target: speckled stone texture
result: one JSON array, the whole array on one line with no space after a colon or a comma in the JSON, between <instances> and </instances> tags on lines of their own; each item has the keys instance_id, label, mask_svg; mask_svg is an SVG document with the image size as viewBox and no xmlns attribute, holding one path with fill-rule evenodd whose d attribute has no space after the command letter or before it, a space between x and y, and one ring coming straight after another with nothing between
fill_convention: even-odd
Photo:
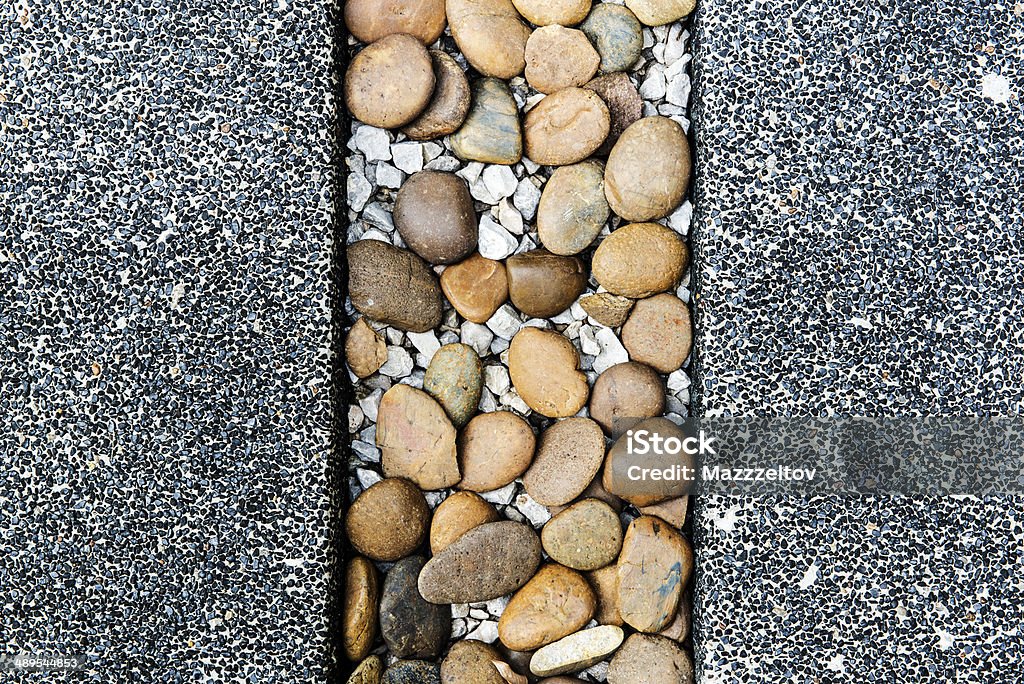
<instances>
[{"instance_id":1,"label":"speckled stone texture","mask_svg":"<svg viewBox=\"0 0 1024 684\"><path fill-rule=\"evenodd\" d=\"M701 0L695 27L695 124L698 160L693 244L698 330L695 389L698 414L1016 414L1024 408L1024 323L1020 311L1024 277L1017 258L1024 247L1020 189L1024 184L1020 38L1022 5L970 1L956 5L899 0L865 4ZM1024 655L1024 559L1024 501L880 499L736 500L703 498L697 506L696 641L701 682L1018 682Z\"/></svg>"},{"instance_id":2,"label":"speckled stone texture","mask_svg":"<svg viewBox=\"0 0 1024 684\"><path fill-rule=\"evenodd\" d=\"M73 3L35 0L0 5L0 409L6 428L0 436L0 653L36 652L88 656L85 672L40 675L2 673L3 681L188 682L326 682L332 661L331 629L339 471L335 464L334 311L334 272L335 128L332 3L309 0L251 3L150 0Z\"/></svg>"}]
</instances>

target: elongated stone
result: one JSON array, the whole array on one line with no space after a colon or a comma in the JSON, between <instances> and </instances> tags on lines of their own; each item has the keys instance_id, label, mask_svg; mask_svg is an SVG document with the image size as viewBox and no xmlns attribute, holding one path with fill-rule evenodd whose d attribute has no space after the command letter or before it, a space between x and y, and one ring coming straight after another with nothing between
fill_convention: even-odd
<instances>
[{"instance_id":1,"label":"elongated stone","mask_svg":"<svg viewBox=\"0 0 1024 684\"><path fill-rule=\"evenodd\" d=\"M515 164L521 159L523 148L522 129L515 101L507 85L500 80L485 77L474 84L471 108L464 123L450 138L453 150L460 159L495 164Z\"/></svg>"}]
</instances>

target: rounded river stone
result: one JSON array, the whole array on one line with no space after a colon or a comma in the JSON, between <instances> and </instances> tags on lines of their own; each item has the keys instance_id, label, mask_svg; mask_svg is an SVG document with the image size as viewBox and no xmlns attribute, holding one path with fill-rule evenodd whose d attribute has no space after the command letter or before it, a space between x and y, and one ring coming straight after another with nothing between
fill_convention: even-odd
<instances>
[{"instance_id":1,"label":"rounded river stone","mask_svg":"<svg viewBox=\"0 0 1024 684\"><path fill-rule=\"evenodd\" d=\"M590 417L596 421L613 437L617 437L644 419L662 415L665 403L665 385L655 369L641 363L625 362L610 367L599 376L593 386L590 401ZM661 339L660 344L666 344L667 340Z\"/></svg>"},{"instance_id":2,"label":"rounded river stone","mask_svg":"<svg viewBox=\"0 0 1024 684\"><path fill-rule=\"evenodd\" d=\"M643 46L642 26L632 11L620 5L603 2L594 6L584 22L579 27L593 44L600 56L600 73L624 72L634 65L640 57Z\"/></svg>"},{"instance_id":3,"label":"rounded river stone","mask_svg":"<svg viewBox=\"0 0 1024 684\"><path fill-rule=\"evenodd\" d=\"M386 362L388 355L387 347L383 338L369 326L365 318L360 318L352 327L346 339L345 348L346 360L355 375L360 378L364 378L373 374Z\"/></svg>"},{"instance_id":4,"label":"rounded river stone","mask_svg":"<svg viewBox=\"0 0 1024 684\"><path fill-rule=\"evenodd\" d=\"M538 573L511 598L498 623L498 634L503 644L510 649L521 651L530 651L553 642L584 627L590 620L596 609L596 601L593 591L585 578L572 570L557 564L549 564L542 567Z\"/></svg>"},{"instance_id":5,"label":"rounded river stone","mask_svg":"<svg viewBox=\"0 0 1024 684\"><path fill-rule=\"evenodd\" d=\"M574 416L586 403L590 392L586 375L579 370L579 354L571 342L558 333L529 326L521 329L513 338L509 349L508 360L511 382L522 399L531 409L550 418Z\"/></svg>"},{"instance_id":6,"label":"rounded river stone","mask_svg":"<svg viewBox=\"0 0 1024 684\"><path fill-rule=\"evenodd\" d=\"M669 228L655 223L627 224L615 230L601 242L594 254L592 261L593 275L599 284L614 294L632 298L644 298L675 287L680 281L689 262L688 248L680 236Z\"/></svg>"},{"instance_id":7,"label":"rounded river stone","mask_svg":"<svg viewBox=\"0 0 1024 684\"><path fill-rule=\"evenodd\" d=\"M626 5L642 23L648 26L659 26L676 21L692 13L696 5L696 0L625 0Z\"/></svg>"},{"instance_id":8,"label":"rounded river stone","mask_svg":"<svg viewBox=\"0 0 1024 684\"><path fill-rule=\"evenodd\" d=\"M363 660L369 653L377 634L378 622L378 604L380 597L380 590L376 568L370 560L357 555L346 564L343 601L343 618L342 629L343 645L346 657L353 662Z\"/></svg>"},{"instance_id":9,"label":"rounded river stone","mask_svg":"<svg viewBox=\"0 0 1024 684\"><path fill-rule=\"evenodd\" d=\"M426 562L422 557L411 556L396 563L388 572L384 581L380 609L380 624L382 636L391 654L400 658L435 658L442 652L451 634L451 606L430 603L421 597L417 587L418 577Z\"/></svg>"},{"instance_id":10,"label":"rounded river stone","mask_svg":"<svg viewBox=\"0 0 1024 684\"><path fill-rule=\"evenodd\" d=\"M641 455L630 452L629 446L631 438L629 432L618 437L607 453L602 478L603 485L609 492L639 507L649 506L688 494L693 482L682 479L668 479L637 481L628 478L629 467L636 465L646 468L660 469L682 466L696 467L695 456L685 453L674 453L664 449ZM653 417L638 422L630 429L634 432L645 431L658 435L664 440L672 439L681 442L687 438L687 433L672 421L663 417Z\"/></svg>"},{"instance_id":11,"label":"rounded river stone","mask_svg":"<svg viewBox=\"0 0 1024 684\"><path fill-rule=\"evenodd\" d=\"M462 161L477 161L485 163L510 165L521 161L523 147L522 132L516 103L508 87L504 82L491 78L483 78L474 83L472 102L469 112L463 124L450 138L453 151Z\"/></svg>"},{"instance_id":12,"label":"rounded river stone","mask_svg":"<svg viewBox=\"0 0 1024 684\"><path fill-rule=\"evenodd\" d=\"M622 626L623 624L619 608L618 583L618 570L616 565L609 565L605 567L588 573L587 578L595 592L597 597L598 609L594 619L600 624Z\"/></svg>"},{"instance_id":13,"label":"rounded river stone","mask_svg":"<svg viewBox=\"0 0 1024 684\"><path fill-rule=\"evenodd\" d=\"M525 56L526 61L525 74L527 80L533 88L542 93L553 93L564 88L584 85L597 73L600 57L584 33L576 29L570 29L557 25L540 27L534 31L527 42Z\"/></svg>"},{"instance_id":14,"label":"rounded river stone","mask_svg":"<svg viewBox=\"0 0 1024 684\"><path fill-rule=\"evenodd\" d=\"M430 548L435 556L468 531L482 524L499 521L500 517L494 506L475 493L464 491L454 493L438 505L434 512L430 530Z\"/></svg>"},{"instance_id":15,"label":"rounded river stone","mask_svg":"<svg viewBox=\"0 0 1024 684\"><path fill-rule=\"evenodd\" d=\"M415 38L406 34L393 34L380 39L360 51L351 61L344 79L345 98L349 110L354 117L364 123L381 128L395 128L410 123L426 108L434 91L435 79L430 57L425 47Z\"/></svg>"},{"instance_id":16,"label":"rounded river stone","mask_svg":"<svg viewBox=\"0 0 1024 684\"><path fill-rule=\"evenodd\" d=\"M491 646L476 640L465 640L454 643L448 654L441 665L441 684L508 684L498 671L494 663L502 661L501 655Z\"/></svg>"},{"instance_id":17,"label":"rounded river stone","mask_svg":"<svg viewBox=\"0 0 1024 684\"><path fill-rule=\"evenodd\" d=\"M529 27L523 23L511 0L447 0L446 9L452 36L468 62L481 74L500 79L510 79L522 73L525 66L525 46L531 32Z\"/></svg>"},{"instance_id":18,"label":"rounded river stone","mask_svg":"<svg viewBox=\"0 0 1024 684\"><path fill-rule=\"evenodd\" d=\"M629 313L633 306L634 300L607 292L602 292L586 296L580 299L580 304L587 314L601 324L613 328L621 326L627 319Z\"/></svg>"},{"instance_id":19,"label":"rounded river stone","mask_svg":"<svg viewBox=\"0 0 1024 684\"><path fill-rule=\"evenodd\" d=\"M463 180L454 174L435 170L425 170L413 174L405 181L397 193L394 211L394 224L410 249L432 264L449 264L461 260L476 249L478 232L477 218L468 188Z\"/></svg>"},{"instance_id":20,"label":"rounded river stone","mask_svg":"<svg viewBox=\"0 0 1024 684\"><path fill-rule=\"evenodd\" d=\"M376 655L371 655L363 660L355 669L347 680L347 684L380 684L382 672L384 668L380 657Z\"/></svg>"},{"instance_id":21,"label":"rounded river stone","mask_svg":"<svg viewBox=\"0 0 1024 684\"><path fill-rule=\"evenodd\" d=\"M476 412L480 401L483 386L482 367L479 357L473 347L460 343L453 343L442 346L433 356L426 370L422 387L442 405L456 428L464 426Z\"/></svg>"},{"instance_id":22,"label":"rounded river stone","mask_svg":"<svg viewBox=\"0 0 1024 684\"><path fill-rule=\"evenodd\" d=\"M586 249L596 238L608 219L610 211L604 194L603 181L603 166L600 162L590 160L575 164L556 168L545 185L538 206L536 220L539 237L545 248L555 254L564 255L574 255Z\"/></svg>"},{"instance_id":23,"label":"rounded river stone","mask_svg":"<svg viewBox=\"0 0 1024 684\"><path fill-rule=\"evenodd\" d=\"M425 45L433 44L442 34L446 25L445 0L347 0L344 6L344 20L349 32L361 42L371 43L389 35L402 33L412 35Z\"/></svg>"},{"instance_id":24,"label":"rounded river stone","mask_svg":"<svg viewBox=\"0 0 1024 684\"><path fill-rule=\"evenodd\" d=\"M506 264L510 297L513 304L521 311L533 318L549 318L557 315L569 308L586 287L587 273L583 264L577 257L556 255L545 249L538 249L508 257Z\"/></svg>"},{"instance_id":25,"label":"rounded river stone","mask_svg":"<svg viewBox=\"0 0 1024 684\"><path fill-rule=\"evenodd\" d=\"M459 314L469 321L482 324L486 322L508 298L508 283L505 265L499 261L488 259L477 253L464 260L445 269L440 278L440 282L443 293Z\"/></svg>"},{"instance_id":26,"label":"rounded river stone","mask_svg":"<svg viewBox=\"0 0 1024 684\"><path fill-rule=\"evenodd\" d=\"M582 671L603 660L617 649L621 645L624 635L623 631L619 626L604 625L576 632L536 651L531 659L530 668L534 675L543 677Z\"/></svg>"},{"instance_id":27,"label":"rounded river stone","mask_svg":"<svg viewBox=\"0 0 1024 684\"><path fill-rule=\"evenodd\" d=\"M472 418L458 437L458 448L462 479L458 486L463 489L480 492L492 491L512 482L526 471L533 459L535 448L535 436L531 427L524 419L509 411L496 411L477 415Z\"/></svg>"},{"instance_id":28,"label":"rounded river stone","mask_svg":"<svg viewBox=\"0 0 1024 684\"><path fill-rule=\"evenodd\" d=\"M514 592L524 585L534 574L541 561L541 545L536 533L528 526L514 521L499 521L478 526L466 533L429 561L420 574L419 591L427 601L444 604L484 602Z\"/></svg>"},{"instance_id":29,"label":"rounded river stone","mask_svg":"<svg viewBox=\"0 0 1024 684\"><path fill-rule=\"evenodd\" d=\"M608 154L625 130L642 117L643 101L636 87L625 73L618 72L598 77L583 86L597 93L605 103L609 110L611 122L608 137L595 154L604 156Z\"/></svg>"},{"instance_id":30,"label":"rounded river stone","mask_svg":"<svg viewBox=\"0 0 1024 684\"><path fill-rule=\"evenodd\" d=\"M582 417L570 417L553 424L542 433L534 462L523 476L523 485L529 495L543 505L563 505L574 499L584 491L599 471L605 456L605 439L599 425L591 419Z\"/></svg>"},{"instance_id":31,"label":"rounded river stone","mask_svg":"<svg viewBox=\"0 0 1024 684\"><path fill-rule=\"evenodd\" d=\"M637 302L622 329L622 341L631 358L647 364L664 373L670 373L680 368L691 352L693 339L691 315L688 305L672 293L663 293Z\"/></svg>"},{"instance_id":32,"label":"rounded river stone","mask_svg":"<svg viewBox=\"0 0 1024 684\"><path fill-rule=\"evenodd\" d=\"M591 7L591 0L513 0L515 7L521 15L533 24L541 27L554 24L566 26L576 25L586 17Z\"/></svg>"},{"instance_id":33,"label":"rounded river stone","mask_svg":"<svg viewBox=\"0 0 1024 684\"><path fill-rule=\"evenodd\" d=\"M694 668L689 656L672 640L660 636L643 634L632 634L615 654L610 663L607 675L607 684L694 684Z\"/></svg>"},{"instance_id":34,"label":"rounded river stone","mask_svg":"<svg viewBox=\"0 0 1024 684\"><path fill-rule=\"evenodd\" d=\"M554 166L572 164L583 160L596 151L607 138L610 128L610 114L603 100L592 90L572 87L561 90L545 97L526 114L524 128L525 151L528 158L537 164Z\"/></svg>"},{"instance_id":35,"label":"rounded river stone","mask_svg":"<svg viewBox=\"0 0 1024 684\"><path fill-rule=\"evenodd\" d=\"M424 332L440 325L443 311L441 290L436 277L428 265L417 255L378 240L365 239L356 242L347 248L349 293L354 307L368 317L406 331Z\"/></svg>"},{"instance_id":36,"label":"rounded river stone","mask_svg":"<svg viewBox=\"0 0 1024 684\"><path fill-rule=\"evenodd\" d=\"M356 498L350 507L346 517L346 533L353 546L362 554L379 561L393 561L408 555L421 545L426 537L430 515L430 510L422 493L409 481L396 478L387 478L374 484Z\"/></svg>"},{"instance_id":37,"label":"rounded river stone","mask_svg":"<svg viewBox=\"0 0 1024 684\"><path fill-rule=\"evenodd\" d=\"M460 479L455 443L456 431L442 406L427 393L404 384L395 384L382 396L378 409L376 442L382 451L382 467L387 477L406 477L425 490L434 490L454 486Z\"/></svg>"},{"instance_id":38,"label":"rounded river stone","mask_svg":"<svg viewBox=\"0 0 1024 684\"><path fill-rule=\"evenodd\" d=\"M439 665L432 662L413 660L399 660L392 664L385 672L380 684L440 684L440 678Z\"/></svg>"},{"instance_id":39,"label":"rounded river stone","mask_svg":"<svg viewBox=\"0 0 1024 684\"><path fill-rule=\"evenodd\" d=\"M439 138L455 132L462 124L468 114L471 97L468 81L462 69L451 56L440 50L429 50L435 78L435 87L430 102L420 115L402 129L409 139L422 141Z\"/></svg>"},{"instance_id":40,"label":"rounded river stone","mask_svg":"<svg viewBox=\"0 0 1024 684\"><path fill-rule=\"evenodd\" d=\"M676 614L683 588L690 578L693 566L693 553L688 541L675 529L657 517L641 516L633 521L627 529L617 565L619 584L619 604L623 621L641 632L657 632L667 627Z\"/></svg>"},{"instance_id":41,"label":"rounded river stone","mask_svg":"<svg viewBox=\"0 0 1024 684\"><path fill-rule=\"evenodd\" d=\"M651 116L640 119L624 130L609 154L605 172L605 191L610 207L616 214L629 221L649 221L667 216L681 204L690 182L691 160L688 139L681 126L671 119L659 116Z\"/></svg>"},{"instance_id":42,"label":"rounded river stone","mask_svg":"<svg viewBox=\"0 0 1024 684\"><path fill-rule=\"evenodd\" d=\"M607 504L597 499L590 498L581 500L554 516L542 529L542 546L552 560L575 570L590 571L607 566L616 560L622 543L622 525L616 512Z\"/></svg>"}]
</instances>

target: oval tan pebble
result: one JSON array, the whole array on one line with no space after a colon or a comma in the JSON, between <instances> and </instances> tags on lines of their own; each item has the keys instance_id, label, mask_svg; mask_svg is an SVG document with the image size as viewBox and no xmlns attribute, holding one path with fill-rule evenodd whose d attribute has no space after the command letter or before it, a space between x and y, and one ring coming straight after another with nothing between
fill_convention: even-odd
<instances>
[{"instance_id":1,"label":"oval tan pebble","mask_svg":"<svg viewBox=\"0 0 1024 684\"><path fill-rule=\"evenodd\" d=\"M611 121L608 138L594 154L606 156L627 128L642 117L643 101L636 87L625 73L618 72L598 77L583 86L597 93L608 107ZM601 5L604 6L619 7L614 5Z\"/></svg>"},{"instance_id":2,"label":"oval tan pebble","mask_svg":"<svg viewBox=\"0 0 1024 684\"><path fill-rule=\"evenodd\" d=\"M406 477L425 490L434 490L454 486L460 480L455 443L456 432L443 407L424 391L402 384L396 384L382 396L378 409L376 443L382 449L382 468L388 477Z\"/></svg>"},{"instance_id":3,"label":"oval tan pebble","mask_svg":"<svg viewBox=\"0 0 1024 684\"><path fill-rule=\"evenodd\" d=\"M460 428L466 424L478 409L483 387L482 365L479 356L471 346L460 343L451 343L443 346L435 352L427 367L423 380L423 389L441 404L455 427Z\"/></svg>"},{"instance_id":4,"label":"oval tan pebble","mask_svg":"<svg viewBox=\"0 0 1024 684\"><path fill-rule=\"evenodd\" d=\"M623 621L641 632L658 632L669 625L677 611L683 587L689 580L693 566L693 553L689 544L677 530L657 517L641 516L633 521L627 529L617 567L618 571L620 611Z\"/></svg>"},{"instance_id":5,"label":"oval tan pebble","mask_svg":"<svg viewBox=\"0 0 1024 684\"><path fill-rule=\"evenodd\" d=\"M544 247L552 253L562 255L574 255L586 249L596 238L607 221L610 213L603 189L603 165L596 161L585 161L580 163L556 168L543 188L536 215L538 234Z\"/></svg>"},{"instance_id":6,"label":"oval tan pebble","mask_svg":"<svg viewBox=\"0 0 1024 684\"><path fill-rule=\"evenodd\" d=\"M454 493L446 499L435 509L430 528L430 545L432 553L436 555L468 531L480 525L499 520L499 516L494 506L475 493L464 491Z\"/></svg>"},{"instance_id":7,"label":"oval tan pebble","mask_svg":"<svg viewBox=\"0 0 1024 684\"><path fill-rule=\"evenodd\" d=\"M344 6L344 20L349 32L361 42L372 43L391 34L411 34L426 46L434 43L442 34L446 25L445 6L444 0L347 0Z\"/></svg>"},{"instance_id":8,"label":"oval tan pebble","mask_svg":"<svg viewBox=\"0 0 1024 684\"><path fill-rule=\"evenodd\" d=\"M468 114L462 125L450 138L453 151L463 161L477 161L485 163L510 165L520 161L522 154L522 131L516 103L507 84L494 78L483 78L474 83L472 90L472 103Z\"/></svg>"},{"instance_id":9,"label":"oval tan pebble","mask_svg":"<svg viewBox=\"0 0 1024 684\"><path fill-rule=\"evenodd\" d=\"M607 504L597 499L583 499L559 513L546 523L541 534L542 546L551 559L572 569L585 571L594 570L607 566L616 560L622 543L622 525L616 512Z\"/></svg>"},{"instance_id":10,"label":"oval tan pebble","mask_svg":"<svg viewBox=\"0 0 1024 684\"><path fill-rule=\"evenodd\" d=\"M541 27L556 24L564 26L570 26L580 23L585 19L591 8L591 0L513 0L515 7L521 15L533 24Z\"/></svg>"},{"instance_id":11,"label":"oval tan pebble","mask_svg":"<svg viewBox=\"0 0 1024 684\"><path fill-rule=\"evenodd\" d=\"M501 663L501 657L492 646L475 640L465 640L454 643L441 665L440 672L441 684L509 684L501 675L494 663Z\"/></svg>"},{"instance_id":12,"label":"oval tan pebble","mask_svg":"<svg viewBox=\"0 0 1024 684\"><path fill-rule=\"evenodd\" d=\"M572 87L563 89L544 98L526 114L524 126L525 153L530 160L538 164L556 166L576 163L586 158L599 148L607 137L610 129L610 114L603 100L592 90Z\"/></svg>"},{"instance_id":13,"label":"oval tan pebble","mask_svg":"<svg viewBox=\"0 0 1024 684\"><path fill-rule=\"evenodd\" d=\"M696 0L626 0L625 4L636 16L642 23L648 26L659 26L676 21L692 13L696 5Z\"/></svg>"},{"instance_id":14,"label":"oval tan pebble","mask_svg":"<svg viewBox=\"0 0 1024 684\"><path fill-rule=\"evenodd\" d=\"M588 623L596 610L596 602L593 591L585 579L574 571L557 564L549 564L542 567L533 578L514 595L503 612L498 624L498 635L504 645L512 650L531 651L557 640L580 629Z\"/></svg>"},{"instance_id":15,"label":"oval tan pebble","mask_svg":"<svg viewBox=\"0 0 1024 684\"><path fill-rule=\"evenodd\" d=\"M536 318L548 318L558 315L569 308L586 287L587 273L583 264L577 257L556 255L544 249L538 249L509 257L506 262L510 299L517 308L528 316Z\"/></svg>"},{"instance_id":16,"label":"oval tan pebble","mask_svg":"<svg viewBox=\"0 0 1024 684\"><path fill-rule=\"evenodd\" d=\"M388 353L386 344L383 338L371 328L364 318L360 318L352 327L346 339L345 348L345 357L347 362L355 375L360 378L365 378L373 374L387 361Z\"/></svg>"},{"instance_id":17,"label":"oval tan pebble","mask_svg":"<svg viewBox=\"0 0 1024 684\"><path fill-rule=\"evenodd\" d=\"M535 436L531 427L524 419L509 411L497 411L474 416L458 437L458 449L462 478L458 486L463 489L479 492L493 491L512 482L526 471L533 459L535 448Z\"/></svg>"},{"instance_id":18,"label":"oval tan pebble","mask_svg":"<svg viewBox=\"0 0 1024 684\"><path fill-rule=\"evenodd\" d=\"M377 240L365 239L354 243L347 248L348 272L348 290L354 307L367 317L406 331L424 332L440 325L443 310L441 289L433 272L421 258L411 252Z\"/></svg>"},{"instance_id":19,"label":"oval tan pebble","mask_svg":"<svg viewBox=\"0 0 1024 684\"><path fill-rule=\"evenodd\" d=\"M534 462L523 476L523 485L529 495L536 501L544 505L562 505L574 499L587 488L600 468L605 454L605 441L600 426L590 419L581 417L570 417L555 423L542 432Z\"/></svg>"},{"instance_id":20,"label":"oval tan pebble","mask_svg":"<svg viewBox=\"0 0 1024 684\"><path fill-rule=\"evenodd\" d=\"M665 386L657 372L649 366L634 362L625 362L610 367L597 378L592 389L589 408L591 417L600 424L608 434L617 437L628 430L641 420L661 415L665 404Z\"/></svg>"},{"instance_id":21,"label":"oval tan pebble","mask_svg":"<svg viewBox=\"0 0 1024 684\"><path fill-rule=\"evenodd\" d=\"M382 672L384 668L380 657L376 655L371 655L363 660L355 669L347 680L347 684L380 684Z\"/></svg>"},{"instance_id":22,"label":"oval tan pebble","mask_svg":"<svg viewBox=\"0 0 1024 684\"><path fill-rule=\"evenodd\" d=\"M600 57L583 32L576 29L570 29L557 25L551 25L536 29L531 35L526 45L525 58L526 62L525 75L527 80L533 88L542 93L552 93L568 87L581 86L588 82L597 71L600 61Z\"/></svg>"},{"instance_id":23,"label":"oval tan pebble","mask_svg":"<svg viewBox=\"0 0 1024 684\"><path fill-rule=\"evenodd\" d=\"M613 564L588 573L587 578L595 592L598 608L594 619L600 624L622 626L623 622L619 608L618 583L618 571L617 566Z\"/></svg>"},{"instance_id":24,"label":"oval tan pebble","mask_svg":"<svg viewBox=\"0 0 1024 684\"><path fill-rule=\"evenodd\" d=\"M511 0L446 0L446 11L452 35L469 64L483 75L501 79L510 79L522 73L525 67L525 47L531 31L522 21Z\"/></svg>"},{"instance_id":25,"label":"oval tan pebble","mask_svg":"<svg viewBox=\"0 0 1024 684\"><path fill-rule=\"evenodd\" d=\"M624 636L623 630L619 626L604 625L576 632L536 651L531 660L530 667L533 674L543 677L582 671L603 660L617 649L622 643Z\"/></svg>"},{"instance_id":26,"label":"oval tan pebble","mask_svg":"<svg viewBox=\"0 0 1024 684\"><path fill-rule=\"evenodd\" d=\"M607 675L607 684L694 684L694 668L689 656L674 641L660 636L644 634L632 634L618 650L610 662Z\"/></svg>"},{"instance_id":27,"label":"oval tan pebble","mask_svg":"<svg viewBox=\"0 0 1024 684\"><path fill-rule=\"evenodd\" d=\"M673 294L665 293L637 301L622 330L622 341L631 358L649 365L664 373L670 373L680 368L692 350L693 336L691 315L688 305Z\"/></svg>"},{"instance_id":28,"label":"oval tan pebble","mask_svg":"<svg viewBox=\"0 0 1024 684\"><path fill-rule=\"evenodd\" d=\"M634 304L632 299L606 292L602 292L586 296L580 299L580 304L587 314L601 324L613 328L621 326L626 320Z\"/></svg>"},{"instance_id":29,"label":"oval tan pebble","mask_svg":"<svg viewBox=\"0 0 1024 684\"><path fill-rule=\"evenodd\" d=\"M415 38L406 34L393 34L376 41L356 54L346 72L344 86L346 103L351 114L363 123L382 128L396 128L412 122L426 107L433 93L435 78L430 57L423 45Z\"/></svg>"},{"instance_id":30,"label":"oval tan pebble","mask_svg":"<svg viewBox=\"0 0 1024 684\"><path fill-rule=\"evenodd\" d=\"M672 230L655 223L627 224L615 230L601 242L594 254L592 261L593 274L598 283L612 293L636 299L647 297L675 287L681 279L689 262L689 251L684 241Z\"/></svg>"},{"instance_id":31,"label":"oval tan pebble","mask_svg":"<svg viewBox=\"0 0 1024 684\"><path fill-rule=\"evenodd\" d=\"M678 442L682 444L689 437L685 431L669 419L662 417L644 419L633 426L630 431L618 437L607 453L602 474L602 483L609 492L626 500L638 507L645 507L689 494L693 486L692 469L690 479L670 478L636 480L629 472L633 466L656 470L672 469L680 467L693 469L697 467L695 456L684 452L678 453L670 450L653 448L640 453L631 445L634 440L633 434L647 433L657 436L663 442ZM654 442L648 437L647 444Z\"/></svg>"},{"instance_id":32,"label":"oval tan pebble","mask_svg":"<svg viewBox=\"0 0 1024 684\"><path fill-rule=\"evenodd\" d=\"M395 226L409 248L429 263L436 264L449 264L459 261L474 251L477 245L478 225L477 218L468 188L462 179L452 173L430 170L425 170L413 174L405 181L397 193L393 215Z\"/></svg>"},{"instance_id":33,"label":"oval tan pebble","mask_svg":"<svg viewBox=\"0 0 1024 684\"><path fill-rule=\"evenodd\" d=\"M342 632L345 655L351 661L358 661L366 658L373 645L378 630L378 605L380 597L380 590L377 572L372 562L365 557L355 556L346 565L343 601L343 619Z\"/></svg>"},{"instance_id":34,"label":"oval tan pebble","mask_svg":"<svg viewBox=\"0 0 1024 684\"><path fill-rule=\"evenodd\" d=\"M359 553L379 561L394 561L409 555L419 547L426 537L431 512L421 491L407 479L387 478L376 483L363 492L352 504L346 516L346 533L349 540Z\"/></svg>"},{"instance_id":35,"label":"oval tan pebble","mask_svg":"<svg viewBox=\"0 0 1024 684\"><path fill-rule=\"evenodd\" d=\"M401 129L409 139L421 141L436 139L455 132L463 123L468 113L471 100L470 87L464 71L451 56L440 50L429 50L435 78L435 87L430 101L425 109L411 122Z\"/></svg>"},{"instance_id":36,"label":"oval tan pebble","mask_svg":"<svg viewBox=\"0 0 1024 684\"><path fill-rule=\"evenodd\" d=\"M520 397L533 410L547 417L556 418L574 416L586 403L590 391L586 375L579 370L579 354L570 341L558 333L525 326L514 336L509 349L509 369L512 383Z\"/></svg>"},{"instance_id":37,"label":"oval tan pebble","mask_svg":"<svg viewBox=\"0 0 1024 684\"><path fill-rule=\"evenodd\" d=\"M638 120L624 130L609 154L605 175L605 191L610 207L616 214L629 221L649 221L667 216L681 204L689 187L691 172L691 160L688 139L681 126L671 119L659 116L650 116Z\"/></svg>"},{"instance_id":38,"label":"oval tan pebble","mask_svg":"<svg viewBox=\"0 0 1024 684\"><path fill-rule=\"evenodd\" d=\"M474 254L463 261L445 269L440 278L440 282L443 293L458 313L468 320L483 325L508 298L508 284L506 268L502 262L488 259L478 254Z\"/></svg>"}]
</instances>

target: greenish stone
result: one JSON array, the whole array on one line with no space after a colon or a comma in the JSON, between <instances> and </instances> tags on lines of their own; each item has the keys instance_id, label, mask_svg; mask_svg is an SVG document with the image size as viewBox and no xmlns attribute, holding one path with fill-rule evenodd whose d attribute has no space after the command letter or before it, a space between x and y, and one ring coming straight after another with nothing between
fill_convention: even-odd
<instances>
[{"instance_id":1,"label":"greenish stone","mask_svg":"<svg viewBox=\"0 0 1024 684\"><path fill-rule=\"evenodd\" d=\"M463 427L477 411L483 388L482 365L476 351L467 345L459 343L444 345L435 353L426 370L423 383L423 389L436 399L444 408L454 425L458 428Z\"/></svg>"},{"instance_id":2,"label":"greenish stone","mask_svg":"<svg viewBox=\"0 0 1024 684\"><path fill-rule=\"evenodd\" d=\"M461 160L497 164L513 164L519 162L522 156L522 131L515 100L507 85L502 81L492 78L483 78L473 84L471 108L464 123L450 138L454 152Z\"/></svg>"},{"instance_id":3,"label":"greenish stone","mask_svg":"<svg viewBox=\"0 0 1024 684\"><path fill-rule=\"evenodd\" d=\"M598 51L601 60L599 69L601 73L608 73L626 71L639 59L643 45L642 26L634 14L624 6L607 3L596 4L580 28Z\"/></svg>"}]
</instances>

